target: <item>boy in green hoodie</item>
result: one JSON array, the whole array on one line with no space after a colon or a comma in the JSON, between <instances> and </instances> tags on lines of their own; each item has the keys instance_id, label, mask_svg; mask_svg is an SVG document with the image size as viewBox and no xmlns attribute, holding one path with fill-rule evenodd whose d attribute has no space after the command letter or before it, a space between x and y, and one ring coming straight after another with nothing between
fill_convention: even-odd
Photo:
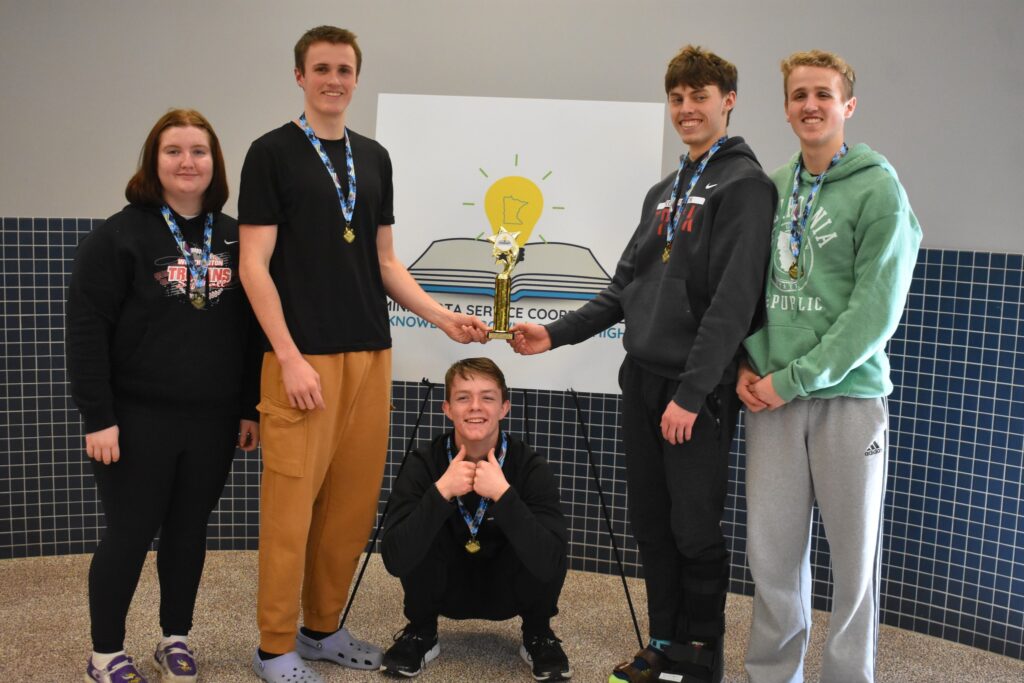
<instances>
[{"instance_id":1,"label":"boy in green hoodie","mask_svg":"<svg viewBox=\"0 0 1024 683\"><path fill-rule=\"evenodd\" d=\"M754 611L746 668L752 683L795 683L803 680L803 659L811 628L810 526L813 503L817 501L831 551L834 585L833 610L822 662L821 679L866 683L874 680L882 519L888 453L886 396L892 391L885 346L901 319L922 233L897 175L885 158L862 143L848 149L843 126L855 111L854 70L839 56L818 50L795 53L782 62L786 118L800 141L800 152L772 175L779 196L765 296L766 326L743 342L750 360L740 368L736 391L748 409L746 425L748 529L747 553L755 585Z\"/></svg>"}]
</instances>

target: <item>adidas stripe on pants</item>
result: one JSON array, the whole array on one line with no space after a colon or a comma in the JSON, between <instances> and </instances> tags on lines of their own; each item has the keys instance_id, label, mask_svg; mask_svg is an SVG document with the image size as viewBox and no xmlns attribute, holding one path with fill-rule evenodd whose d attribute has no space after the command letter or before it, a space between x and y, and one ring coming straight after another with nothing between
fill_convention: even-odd
<instances>
[{"instance_id":1,"label":"adidas stripe on pants","mask_svg":"<svg viewBox=\"0 0 1024 683\"><path fill-rule=\"evenodd\" d=\"M830 547L834 589L830 627L823 654L821 681L867 683L873 682L878 628L878 606L882 519L888 454L888 418L885 399L832 398L794 401L774 411L746 415L748 533L747 554L755 585L754 611L746 667L751 683L798 683L803 681L803 657L810 637L811 612L810 528L813 503L817 502Z\"/></svg>"}]
</instances>

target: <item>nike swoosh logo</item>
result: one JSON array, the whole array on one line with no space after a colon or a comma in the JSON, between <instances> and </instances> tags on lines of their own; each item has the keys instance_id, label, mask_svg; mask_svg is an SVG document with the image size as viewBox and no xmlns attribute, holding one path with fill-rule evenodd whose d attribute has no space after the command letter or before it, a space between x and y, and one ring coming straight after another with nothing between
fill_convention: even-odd
<instances>
[{"instance_id":1,"label":"nike swoosh logo","mask_svg":"<svg viewBox=\"0 0 1024 683\"><path fill-rule=\"evenodd\" d=\"M238 243L238 240L232 241L224 240L224 244L227 245L235 244Z\"/></svg>"},{"instance_id":2,"label":"nike swoosh logo","mask_svg":"<svg viewBox=\"0 0 1024 683\"><path fill-rule=\"evenodd\" d=\"M718 184L716 183L714 184L706 184L705 190L706 189L710 189L717 186Z\"/></svg>"}]
</instances>

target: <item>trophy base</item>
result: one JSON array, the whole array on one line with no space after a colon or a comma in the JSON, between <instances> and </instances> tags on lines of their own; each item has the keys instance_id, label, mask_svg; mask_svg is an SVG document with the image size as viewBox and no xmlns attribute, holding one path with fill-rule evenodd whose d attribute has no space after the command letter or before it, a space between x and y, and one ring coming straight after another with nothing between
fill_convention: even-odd
<instances>
[{"instance_id":1,"label":"trophy base","mask_svg":"<svg viewBox=\"0 0 1024 683\"><path fill-rule=\"evenodd\" d=\"M513 338L513 333L509 331L493 330L487 333L488 339L494 339L509 340Z\"/></svg>"}]
</instances>

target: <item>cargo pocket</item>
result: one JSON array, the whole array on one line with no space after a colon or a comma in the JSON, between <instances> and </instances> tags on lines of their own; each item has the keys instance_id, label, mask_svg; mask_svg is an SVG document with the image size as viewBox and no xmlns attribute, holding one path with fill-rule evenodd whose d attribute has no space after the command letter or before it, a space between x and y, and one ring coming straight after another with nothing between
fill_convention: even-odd
<instances>
[{"instance_id":1,"label":"cargo pocket","mask_svg":"<svg viewBox=\"0 0 1024 683\"><path fill-rule=\"evenodd\" d=\"M307 450L308 411L281 404L265 397L256 407L261 414L260 434L262 447L262 456L265 468L285 476L302 477L304 473Z\"/></svg>"}]
</instances>

